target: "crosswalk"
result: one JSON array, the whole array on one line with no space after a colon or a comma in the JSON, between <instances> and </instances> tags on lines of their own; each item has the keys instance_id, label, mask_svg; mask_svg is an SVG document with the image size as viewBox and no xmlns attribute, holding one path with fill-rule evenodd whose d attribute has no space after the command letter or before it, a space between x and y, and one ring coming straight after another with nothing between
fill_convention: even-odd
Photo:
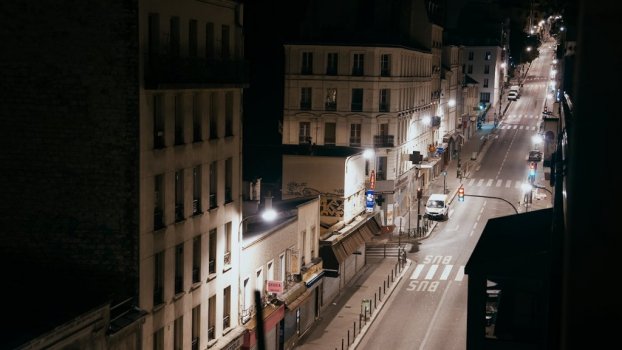
<instances>
[{"instance_id":1,"label":"crosswalk","mask_svg":"<svg viewBox=\"0 0 622 350\"><path fill-rule=\"evenodd\" d=\"M464 277L464 265L457 266L450 264L416 264L410 276L410 280L425 280L444 281L450 279L450 277L455 281L462 281Z\"/></svg>"},{"instance_id":2,"label":"crosswalk","mask_svg":"<svg viewBox=\"0 0 622 350\"><path fill-rule=\"evenodd\" d=\"M485 187L508 188L512 188L519 189L524 184L524 180L499 179L471 178L463 181L463 185L466 187Z\"/></svg>"},{"instance_id":3,"label":"crosswalk","mask_svg":"<svg viewBox=\"0 0 622 350\"><path fill-rule=\"evenodd\" d=\"M446 263L437 264L436 263L421 263L415 264L405 289L410 292L436 292L442 289L439 289L451 280L458 282L462 282L465 276L464 270L465 266L463 265L456 266L452 264Z\"/></svg>"}]
</instances>

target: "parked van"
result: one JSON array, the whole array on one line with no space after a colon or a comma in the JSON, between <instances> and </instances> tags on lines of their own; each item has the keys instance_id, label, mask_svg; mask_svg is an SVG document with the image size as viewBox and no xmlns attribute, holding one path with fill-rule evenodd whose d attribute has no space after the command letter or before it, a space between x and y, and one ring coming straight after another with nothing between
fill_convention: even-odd
<instances>
[{"instance_id":1,"label":"parked van","mask_svg":"<svg viewBox=\"0 0 622 350\"><path fill-rule=\"evenodd\" d=\"M426 216L431 219L448 219L448 210L449 206L447 200L448 202L448 196L445 194L431 194L426 204L425 211Z\"/></svg>"}]
</instances>

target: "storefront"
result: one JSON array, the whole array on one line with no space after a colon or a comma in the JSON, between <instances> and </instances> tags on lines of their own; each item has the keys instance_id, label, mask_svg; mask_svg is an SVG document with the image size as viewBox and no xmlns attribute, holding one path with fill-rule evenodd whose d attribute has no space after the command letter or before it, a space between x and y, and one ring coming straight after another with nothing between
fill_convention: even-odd
<instances>
[{"instance_id":1,"label":"storefront","mask_svg":"<svg viewBox=\"0 0 622 350\"><path fill-rule=\"evenodd\" d=\"M279 331L279 324L284 319L285 311L285 305L283 304L278 305L268 304L262 309L264 329L264 338L265 350L276 350L280 349L279 344L279 340L280 336ZM244 336L244 341L242 347L243 350L254 350L258 349L258 339L256 318L254 318L245 324L247 331Z\"/></svg>"}]
</instances>

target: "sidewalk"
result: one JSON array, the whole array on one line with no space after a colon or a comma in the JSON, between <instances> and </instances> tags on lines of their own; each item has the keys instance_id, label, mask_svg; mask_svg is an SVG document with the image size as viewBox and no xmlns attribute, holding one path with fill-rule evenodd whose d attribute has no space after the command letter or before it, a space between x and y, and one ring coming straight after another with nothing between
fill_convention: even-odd
<instances>
[{"instance_id":1,"label":"sidewalk","mask_svg":"<svg viewBox=\"0 0 622 350\"><path fill-rule=\"evenodd\" d=\"M399 283L411 264L411 260L407 259L403 265L399 265L397 257L388 258L368 258L367 263L356 279L347 286L332 304L323 309L320 317L309 332L303 336L296 348L306 350L317 349L328 350L355 349L363 336ZM479 168L480 161L494 139L487 139L494 129L492 124L485 124L477 133L463 144L461 151L460 158L463 169L470 169L463 176L463 180ZM452 201L461 185L461 179L457 177L457 160L452 160L448 165L446 178L442 175L432 180L424 193L423 204L430 193L443 193L445 187ZM364 299L370 300L370 308L366 318L360 319L363 308ZM386 235L382 239L398 241L397 231ZM423 238L427 237L434 229L437 223L433 220ZM416 212L411 220L411 226L416 228ZM474 151L477 155L476 159L470 159Z\"/></svg>"}]
</instances>

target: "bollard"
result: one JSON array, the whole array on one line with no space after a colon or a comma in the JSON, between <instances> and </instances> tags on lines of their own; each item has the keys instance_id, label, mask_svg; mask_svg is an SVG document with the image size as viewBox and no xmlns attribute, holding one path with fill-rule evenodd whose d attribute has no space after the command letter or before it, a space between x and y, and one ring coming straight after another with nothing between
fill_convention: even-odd
<instances>
[{"instance_id":1,"label":"bollard","mask_svg":"<svg viewBox=\"0 0 622 350\"><path fill-rule=\"evenodd\" d=\"M376 294L374 294L374 309L378 308L377 307L376 300Z\"/></svg>"},{"instance_id":2,"label":"bollard","mask_svg":"<svg viewBox=\"0 0 622 350\"><path fill-rule=\"evenodd\" d=\"M347 345L349 348L350 344L350 331L348 328L347 335Z\"/></svg>"},{"instance_id":3,"label":"bollard","mask_svg":"<svg viewBox=\"0 0 622 350\"><path fill-rule=\"evenodd\" d=\"M353 342L356 337L356 321L354 321L353 324Z\"/></svg>"},{"instance_id":4,"label":"bollard","mask_svg":"<svg viewBox=\"0 0 622 350\"><path fill-rule=\"evenodd\" d=\"M344 340L342 337L342 340L341 349L344 350Z\"/></svg>"},{"instance_id":5,"label":"bollard","mask_svg":"<svg viewBox=\"0 0 622 350\"><path fill-rule=\"evenodd\" d=\"M380 288L383 288L379 286L378 289L379 287L378 294L378 298L380 302L382 300L382 296L381 292L382 294L382 289Z\"/></svg>"}]
</instances>

